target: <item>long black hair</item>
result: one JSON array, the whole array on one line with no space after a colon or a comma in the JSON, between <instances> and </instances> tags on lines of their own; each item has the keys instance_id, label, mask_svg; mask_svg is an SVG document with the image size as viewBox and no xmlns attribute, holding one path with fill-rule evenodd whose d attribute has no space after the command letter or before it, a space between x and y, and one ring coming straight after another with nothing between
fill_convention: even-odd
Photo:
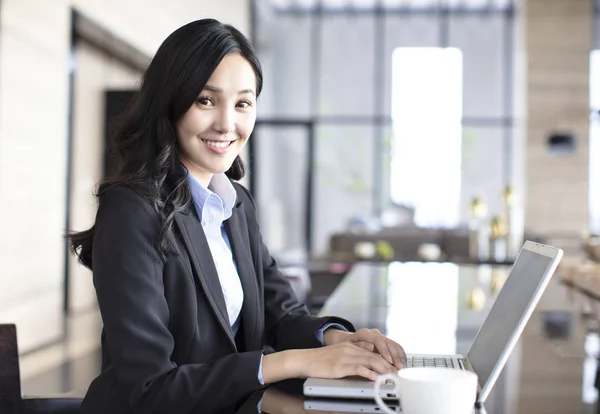
<instances>
[{"instance_id":1,"label":"long black hair","mask_svg":"<svg viewBox=\"0 0 600 414\"><path fill-rule=\"evenodd\" d=\"M140 88L119 120L117 128L111 138L110 153L116 174L100 183L96 196L100 196L113 186L124 185L131 187L150 201L161 219L162 224L157 246L164 260L174 248L172 240L174 217L176 213L185 209L191 198L186 178L186 171L180 161L180 154L177 142L176 123L193 104L223 58L230 53L237 53L246 59L253 68L256 75L256 93L258 97L262 88L262 70L258 59L251 45L242 33L233 27L212 19L204 19L189 23L173 32L161 45L143 75ZM92 268L92 242L94 231L93 225L89 230L69 234L70 248L85 266ZM238 155L226 174L230 179L239 180L245 175L244 165Z\"/></svg>"}]
</instances>

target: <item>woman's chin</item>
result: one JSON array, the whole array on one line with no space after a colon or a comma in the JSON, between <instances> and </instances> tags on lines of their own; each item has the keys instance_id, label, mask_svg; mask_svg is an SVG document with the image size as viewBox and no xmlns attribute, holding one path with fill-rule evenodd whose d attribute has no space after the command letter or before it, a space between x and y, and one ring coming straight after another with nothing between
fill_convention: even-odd
<instances>
[{"instance_id":1,"label":"woman's chin","mask_svg":"<svg viewBox=\"0 0 600 414\"><path fill-rule=\"evenodd\" d=\"M210 169L208 170L212 172L212 174L217 174L224 173L230 169L232 165L232 163L225 163L217 165L212 165Z\"/></svg>"}]
</instances>

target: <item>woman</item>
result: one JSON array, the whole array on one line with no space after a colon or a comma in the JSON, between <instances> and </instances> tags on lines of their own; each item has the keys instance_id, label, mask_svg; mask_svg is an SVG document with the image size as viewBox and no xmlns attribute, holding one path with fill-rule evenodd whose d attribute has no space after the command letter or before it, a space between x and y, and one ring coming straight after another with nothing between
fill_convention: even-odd
<instances>
[{"instance_id":1,"label":"woman","mask_svg":"<svg viewBox=\"0 0 600 414\"><path fill-rule=\"evenodd\" d=\"M401 347L378 332L365 329L355 333L351 323L338 318L315 318L298 301L262 242L254 202L245 188L235 182L245 174L239 155L255 126L256 100L262 89L261 67L249 43L237 29L209 19L192 22L172 33L161 46L144 74L139 94L127 110L112 143L117 175L99 185L99 208L93 228L71 235L71 246L83 264L91 269L104 326L102 336L102 373L91 384L83 404L84 413L174 413L209 412L227 406L269 383L291 378L313 377L336 378L357 374L374 380L377 374L401 369L405 357Z\"/></svg>"}]
</instances>

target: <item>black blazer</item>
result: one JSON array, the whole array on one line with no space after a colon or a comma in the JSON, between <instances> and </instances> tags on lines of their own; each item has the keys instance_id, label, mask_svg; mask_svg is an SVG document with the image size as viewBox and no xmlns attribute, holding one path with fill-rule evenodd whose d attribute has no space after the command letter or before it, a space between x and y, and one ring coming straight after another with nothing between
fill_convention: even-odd
<instances>
[{"instance_id":1,"label":"black blazer","mask_svg":"<svg viewBox=\"0 0 600 414\"><path fill-rule=\"evenodd\" d=\"M114 187L100 197L92 248L93 278L104 326L102 334L102 372L90 385L82 406L84 413L118 414L123 413L206 413L228 406L262 387L257 377L261 355L267 345L278 350L320 347L315 332L327 322L339 323L354 332L351 323L338 318L318 318L310 315L305 306L298 302L288 282L282 277L261 238L254 202L245 188L234 182L238 198L231 217L225 223L244 292L241 328L237 340L233 337L217 272L199 219L191 202L182 213L176 213L174 228L178 253L162 261L156 246L160 228L159 217L149 202L128 187Z\"/></svg>"}]
</instances>

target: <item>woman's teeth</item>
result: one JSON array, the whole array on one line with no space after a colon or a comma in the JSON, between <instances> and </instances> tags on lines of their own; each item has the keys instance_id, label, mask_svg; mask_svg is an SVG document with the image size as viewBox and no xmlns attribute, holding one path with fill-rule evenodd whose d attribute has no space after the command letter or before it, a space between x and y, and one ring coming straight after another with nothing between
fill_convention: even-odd
<instances>
[{"instance_id":1,"label":"woman's teeth","mask_svg":"<svg viewBox=\"0 0 600 414\"><path fill-rule=\"evenodd\" d=\"M233 141L213 141L203 140L203 142L210 146L218 148L225 148L229 146Z\"/></svg>"}]
</instances>

